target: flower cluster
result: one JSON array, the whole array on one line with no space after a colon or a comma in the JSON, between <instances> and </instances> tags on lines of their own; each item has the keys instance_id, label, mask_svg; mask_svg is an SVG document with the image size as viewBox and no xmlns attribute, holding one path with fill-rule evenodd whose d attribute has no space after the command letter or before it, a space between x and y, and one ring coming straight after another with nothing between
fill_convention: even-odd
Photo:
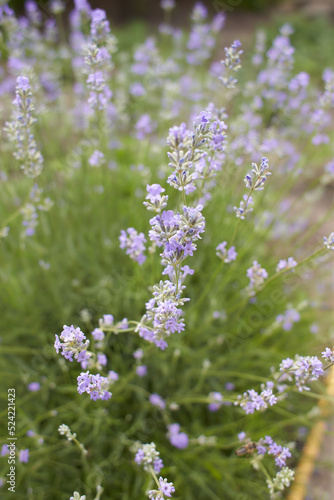
<instances>
[{"instance_id":1,"label":"flower cluster","mask_svg":"<svg viewBox=\"0 0 334 500\"><path fill-rule=\"evenodd\" d=\"M288 358L282 361L279 368L280 375L277 380L281 383L287 381L293 381L300 392L304 390L311 390L306 384L308 382L317 380L324 372L322 363L317 356L302 356L296 355L294 360Z\"/></svg>"},{"instance_id":2,"label":"flower cluster","mask_svg":"<svg viewBox=\"0 0 334 500\"><path fill-rule=\"evenodd\" d=\"M264 184L271 172L269 171L269 167L268 158L263 157L261 162L260 167L255 163L252 163L252 167L251 174L246 174L244 180L246 187L252 191L260 191L264 189Z\"/></svg>"},{"instance_id":3,"label":"flower cluster","mask_svg":"<svg viewBox=\"0 0 334 500\"><path fill-rule=\"evenodd\" d=\"M211 392L209 395L210 402L208 406L209 411L214 412L218 411L222 405L223 400L223 396L221 393L217 392Z\"/></svg>"},{"instance_id":4,"label":"flower cluster","mask_svg":"<svg viewBox=\"0 0 334 500\"><path fill-rule=\"evenodd\" d=\"M257 445L257 450L259 454L263 455L267 452L270 455L274 455L275 459L275 465L281 468L286 466L286 460L291 457L291 453L288 447L283 447L275 442L273 440L270 436L265 436L265 439L260 439Z\"/></svg>"},{"instance_id":5,"label":"flower cluster","mask_svg":"<svg viewBox=\"0 0 334 500\"><path fill-rule=\"evenodd\" d=\"M253 389L249 390L242 395L243 396L239 395L237 401L233 404L238 405L245 410L246 414L253 414L255 410L264 410L268 408L268 406L272 406L277 403L277 398L273 391L274 386L275 386L274 382L268 381L265 386L264 385L262 391L260 394Z\"/></svg>"},{"instance_id":6,"label":"flower cluster","mask_svg":"<svg viewBox=\"0 0 334 500\"><path fill-rule=\"evenodd\" d=\"M103 400L107 400L111 398L112 394L108 391L110 384L109 378L104 377L99 374L94 375L89 373L89 371L83 372L77 377L78 385L77 389L80 395L85 392L90 395L90 399L95 401L99 399Z\"/></svg>"},{"instance_id":7,"label":"flower cluster","mask_svg":"<svg viewBox=\"0 0 334 500\"><path fill-rule=\"evenodd\" d=\"M61 354L68 360L72 362L74 357L78 362L86 361L90 357L90 353L87 350L89 346L90 342L86 338L86 337L79 327L75 328L73 325L71 326L64 325L60 337L56 333L55 337L56 339L54 344L57 354L61 349Z\"/></svg>"},{"instance_id":8,"label":"flower cluster","mask_svg":"<svg viewBox=\"0 0 334 500\"><path fill-rule=\"evenodd\" d=\"M293 257L289 257L288 259L281 259L278 263L276 267L276 272L278 272L292 269L297 266L297 263Z\"/></svg>"},{"instance_id":9,"label":"flower cluster","mask_svg":"<svg viewBox=\"0 0 334 500\"><path fill-rule=\"evenodd\" d=\"M170 161L169 165L174 171L168 178L168 183L177 190L182 191L187 195L193 192L197 189L199 183L203 192L205 192L215 176L217 171L221 169L221 155L225 148L226 135L224 131L228 128L225 123L221 118L222 111L209 106L208 109L201 112L194 122L194 132L192 133L186 128L186 124L182 123L179 127L175 126L170 128L167 143L172 151L167 153Z\"/></svg>"},{"instance_id":10,"label":"flower cluster","mask_svg":"<svg viewBox=\"0 0 334 500\"><path fill-rule=\"evenodd\" d=\"M144 233L138 233L134 228L130 227L125 231L121 229L121 234L119 238L120 244L120 249L126 249L126 254L130 256L130 258L138 262L139 265L141 265L145 262L146 258L144 254L146 247L145 248L146 239Z\"/></svg>"},{"instance_id":11,"label":"flower cluster","mask_svg":"<svg viewBox=\"0 0 334 500\"><path fill-rule=\"evenodd\" d=\"M107 20L105 11L101 9L96 9L91 12L90 39L88 44L85 48L84 52L87 76L86 82L89 93L88 104L93 113L97 114L98 111L106 110L110 102L112 96L112 92L108 84L109 74L113 67L112 58L112 54L115 50L116 46L116 39L110 33L109 21Z\"/></svg>"},{"instance_id":12,"label":"flower cluster","mask_svg":"<svg viewBox=\"0 0 334 500\"><path fill-rule=\"evenodd\" d=\"M13 113L12 121L6 123L5 129L9 138L15 145L16 149L13 155L16 159L20 161L23 172L29 177L35 178L40 174L43 167L43 156L37 148L37 145L31 130L32 125L37 121L34 115L35 108L32 100L33 96L30 85L29 78L22 76L17 77L16 93L16 97L13 103L16 109Z\"/></svg>"},{"instance_id":13,"label":"flower cluster","mask_svg":"<svg viewBox=\"0 0 334 500\"><path fill-rule=\"evenodd\" d=\"M244 181L246 186L249 191L248 195L244 195L243 199L240 203L239 207L233 207L237 218L245 219L245 215L253 210L250 206L254 203L251 196L254 191L260 191L264 189L264 184L271 172L269 171L269 167L268 158L263 157L259 167L256 163L252 163L252 167L251 173L246 174Z\"/></svg>"},{"instance_id":14,"label":"flower cluster","mask_svg":"<svg viewBox=\"0 0 334 500\"><path fill-rule=\"evenodd\" d=\"M227 251L227 242L225 241L221 243L216 247L216 255L226 263L229 263L236 260L237 256L237 252L235 250L235 246L231 246Z\"/></svg>"},{"instance_id":15,"label":"flower cluster","mask_svg":"<svg viewBox=\"0 0 334 500\"><path fill-rule=\"evenodd\" d=\"M159 477L159 489L157 490L150 490L149 493L149 499L154 500L164 500L165 497L170 498L175 491L175 487L174 487L172 482L168 482L166 478Z\"/></svg>"},{"instance_id":16,"label":"flower cluster","mask_svg":"<svg viewBox=\"0 0 334 500\"><path fill-rule=\"evenodd\" d=\"M219 78L221 82L226 89L233 89L237 82L232 73L238 71L241 67L241 56L244 51L240 50L241 44L239 40L235 40L229 48L225 48L225 59L220 62L224 67L225 70L223 76Z\"/></svg>"},{"instance_id":17,"label":"flower cluster","mask_svg":"<svg viewBox=\"0 0 334 500\"><path fill-rule=\"evenodd\" d=\"M139 465L143 465L144 470L149 471L151 467L157 475L158 475L163 467L164 467L162 459L159 457L160 453L156 450L156 446L154 442L149 443L151 444L145 444L140 447L137 452L135 456L135 462Z\"/></svg>"},{"instance_id":18,"label":"flower cluster","mask_svg":"<svg viewBox=\"0 0 334 500\"><path fill-rule=\"evenodd\" d=\"M176 423L167 426L168 430L167 436L173 446L179 449L183 449L187 447L189 443L189 439L187 434L184 432L180 432L180 425Z\"/></svg>"},{"instance_id":19,"label":"flower cluster","mask_svg":"<svg viewBox=\"0 0 334 500\"><path fill-rule=\"evenodd\" d=\"M331 250L334 250L334 232L333 232L327 237L323 237L325 247Z\"/></svg>"},{"instance_id":20,"label":"flower cluster","mask_svg":"<svg viewBox=\"0 0 334 500\"><path fill-rule=\"evenodd\" d=\"M334 349L329 349L331 348L327 347L326 346L325 351L322 352L322 357L326 359L328 362L333 363L334 363Z\"/></svg>"},{"instance_id":21,"label":"flower cluster","mask_svg":"<svg viewBox=\"0 0 334 500\"><path fill-rule=\"evenodd\" d=\"M254 261L252 266L247 270L247 276L250 280L250 282L247 288L250 295L255 295L256 291L257 290L261 287L268 275L267 271L263 268L261 266L257 261Z\"/></svg>"},{"instance_id":22,"label":"flower cluster","mask_svg":"<svg viewBox=\"0 0 334 500\"><path fill-rule=\"evenodd\" d=\"M166 401L157 394L155 393L150 395L149 400L151 404L158 407L163 410L165 409L166 405Z\"/></svg>"},{"instance_id":23,"label":"flower cluster","mask_svg":"<svg viewBox=\"0 0 334 500\"><path fill-rule=\"evenodd\" d=\"M294 323L300 321L300 315L298 311L296 309L290 308L285 311L285 313L281 314L276 317L276 321L278 324L282 324L282 326L285 331L289 331L291 330Z\"/></svg>"}]
</instances>

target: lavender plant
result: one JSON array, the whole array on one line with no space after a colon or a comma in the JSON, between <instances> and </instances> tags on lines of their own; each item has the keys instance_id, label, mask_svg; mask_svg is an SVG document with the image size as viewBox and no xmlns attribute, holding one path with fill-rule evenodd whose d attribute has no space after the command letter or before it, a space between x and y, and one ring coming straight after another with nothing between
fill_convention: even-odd
<instances>
[{"instance_id":1,"label":"lavender plant","mask_svg":"<svg viewBox=\"0 0 334 500\"><path fill-rule=\"evenodd\" d=\"M87 1L77 0L70 15L68 42L62 28L63 2L51 2L50 11L55 17L44 19L35 1L27 1L25 15L18 19L5 1L0 8L0 23L6 51L0 85L6 103L0 111L6 133L0 178L3 189L1 225L4 287L1 292L6 330L15 332L15 342L4 333L0 352L9 357L3 362L20 399L18 463L19 487L34 498L100 499L107 498L193 499L279 498L293 480L303 433L319 417L318 400L324 392L325 375L334 364L333 333L329 314L332 286L330 279L334 233L328 221L333 207L314 220L314 213L332 183L332 108L334 103L333 70L323 72L323 89L316 88L307 72L294 72L293 27L284 25L270 47L262 32L257 36L253 60L243 73L242 60L247 51L237 39L221 52L218 41L226 18L221 12L210 21L207 9L200 3L194 4L189 31L173 28L175 1L161 1L165 17L158 34L123 52L102 8L93 10ZM27 238L17 243L21 213ZM0 468L1 488L5 489L6 466ZM11 359L18 362L19 372L10 367ZM11 452L2 446L1 457ZM40 175L40 185L30 181Z\"/></svg>"}]
</instances>

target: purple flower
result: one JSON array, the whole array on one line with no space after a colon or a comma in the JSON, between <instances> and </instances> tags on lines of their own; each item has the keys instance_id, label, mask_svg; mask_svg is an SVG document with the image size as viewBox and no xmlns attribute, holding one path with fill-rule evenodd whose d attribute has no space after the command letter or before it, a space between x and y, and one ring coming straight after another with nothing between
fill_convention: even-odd
<instances>
[{"instance_id":1,"label":"purple flower","mask_svg":"<svg viewBox=\"0 0 334 500\"><path fill-rule=\"evenodd\" d=\"M151 118L148 114L143 114L139 119L135 125L136 134L136 138L140 140L143 140L146 136L150 134L155 130L156 126L156 124Z\"/></svg>"},{"instance_id":2,"label":"purple flower","mask_svg":"<svg viewBox=\"0 0 334 500\"><path fill-rule=\"evenodd\" d=\"M159 474L164 465L163 466L163 461L159 457L159 453L156 449L156 445L152 442L153 443L142 445L138 450L135 457L135 462L139 465L143 465L145 470L149 470L149 467L153 464L154 473Z\"/></svg>"},{"instance_id":3,"label":"purple flower","mask_svg":"<svg viewBox=\"0 0 334 500\"><path fill-rule=\"evenodd\" d=\"M155 393L154 393L150 395L149 400L150 401L152 405L156 406L163 410L165 409L166 405L165 400Z\"/></svg>"},{"instance_id":4,"label":"purple flower","mask_svg":"<svg viewBox=\"0 0 334 500\"><path fill-rule=\"evenodd\" d=\"M217 392L211 392L209 395L209 399L210 397L211 401L208 406L209 411L214 412L218 411L222 405L223 397L221 393Z\"/></svg>"},{"instance_id":5,"label":"purple flower","mask_svg":"<svg viewBox=\"0 0 334 500\"><path fill-rule=\"evenodd\" d=\"M119 238L120 244L120 248L126 250L126 254L130 256L130 258L138 262L140 265L144 263L146 259L146 257L143 252L146 250L145 243L146 243L146 239L143 233L138 233L135 229L130 227L126 231L122 230Z\"/></svg>"},{"instance_id":6,"label":"purple flower","mask_svg":"<svg viewBox=\"0 0 334 500\"><path fill-rule=\"evenodd\" d=\"M28 390L32 392L36 392L40 390L41 386L39 382L31 382L27 387Z\"/></svg>"},{"instance_id":7,"label":"purple flower","mask_svg":"<svg viewBox=\"0 0 334 500\"><path fill-rule=\"evenodd\" d=\"M239 441L243 441L246 437L246 433L243 431L239 433L238 434L238 439Z\"/></svg>"},{"instance_id":8,"label":"purple flower","mask_svg":"<svg viewBox=\"0 0 334 500\"><path fill-rule=\"evenodd\" d=\"M80 328L74 328L74 325L70 326L64 325L61 333L59 338L57 334L55 336L56 339L54 345L54 346L58 354L61 348L61 354L68 360L72 362L74 357L78 362L81 362L83 357L87 358L91 355L86 352L89 345L89 340L87 340Z\"/></svg>"},{"instance_id":9,"label":"purple flower","mask_svg":"<svg viewBox=\"0 0 334 500\"><path fill-rule=\"evenodd\" d=\"M327 347L326 346L325 351L322 352L322 357L326 359L326 361L331 362L329 363L334 363L334 351L331 349Z\"/></svg>"},{"instance_id":10,"label":"purple flower","mask_svg":"<svg viewBox=\"0 0 334 500\"><path fill-rule=\"evenodd\" d=\"M294 323L300 321L300 316L299 312L292 308L290 308L283 314L279 315L276 317L276 321L281 324L282 324L283 328L286 332L291 330Z\"/></svg>"},{"instance_id":11,"label":"purple flower","mask_svg":"<svg viewBox=\"0 0 334 500\"><path fill-rule=\"evenodd\" d=\"M23 449L25 450L20 450L19 455L19 461L23 463L27 463L29 459L29 449Z\"/></svg>"},{"instance_id":12,"label":"purple flower","mask_svg":"<svg viewBox=\"0 0 334 500\"><path fill-rule=\"evenodd\" d=\"M118 380L119 378L119 377L118 373L113 370L110 370L108 373L108 380L112 383Z\"/></svg>"},{"instance_id":13,"label":"purple flower","mask_svg":"<svg viewBox=\"0 0 334 500\"><path fill-rule=\"evenodd\" d=\"M236 260L237 256L237 253L234 246L230 247L227 251L227 248L226 250L227 242L225 241L221 243L216 247L216 255L223 260L224 260L225 263L229 263Z\"/></svg>"},{"instance_id":14,"label":"purple flower","mask_svg":"<svg viewBox=\"0 0 334 500\"><path fill-rule=\"evenodd\" d=\"M252 267L247 270L247 276L250 280L250 282L248 286L248 290L249 290L251 295L255 294L255 290L261 286L264 282L264 281L268 276L268 275L267 271L263 268L261 266L257 261L254 261Z\"/></svg>"},{"instance_id":15,"label":"purple flower","mask_svg":"<svg viewBox=\"0 0 334 500\"><path fill-rule=\"evenodd\" d=\"M286 261L286 259L280 260L278 264L277 263L276 272L278 272L284 270L292 269L297 266L297 262L295 261L293 257L289 257Z\"/></svg>"},{"instance_id":16,"label":"purple flower","mask_svg":"<svg viewBox=\"0 0 334 500\"><path fill-rule=\"evenodd\" d=\"M136 82L131 85L129 90L130 94L136 97L140 97L146 94L146 91L142 84L138 82Z\"/></svg>"},{"instance_id":17,"label":"purple flower","mask_svg":"<svg viewBox=\"0 0 334 500\"><path fill-rule=\"evenodd\" d=\"M3 446L2 444L1 451L0 455L2 456L5 456L9 454L10 452L8 447L5 443Z\"/></svg>"},{"instance_id":18,"label":"purple flower","mask_svg":"<svg viewBox=\"0 0 334 500\"><path fill-rule=\"evenodd\" d=\"M88 372L83 372L77 377L78 385L77 389L80 395L85 392L89 394L91 399L95 401L98 399L106 400L111 398L112 394L108 391L110 383L107 377L103 377L99 374L93 375Z\"/></svg>"},{"instance_id":19,"label":"purple flower","mask_svg":"<svg viewBox=\"0 0 334 500\"><path fill-rule=\"evenodd\" d=\"M92 336L93 336L95 341L102 341L104 339L105 335L103 331L99 328L95 328L92 332Z\"/></svg>"},{"instance_id":20,"label":"purple flower","mask_svg":"<svg viewBox=\"0 0 334 500\"><path fill-rule=\"evenodd\" d=\"M140 365L136 367L136 374L141 377L145 376L147 373L147 366L145 365Z\"/></svg>"},{"instance_id":21,"label":"purple flower","mask_svg":"<svg viewBox=\"0 0 334 500\"><path fill-rule=\"evenodd\" d=\"M186 433L182 432L180 432L180 425L178 424L172 424L167 426L168 430L167 436L173 446L179 449L183 449L187 447L189 443L189 439Z\"/></svg>"},{"instance_id":22,"label":"purple flower","mask_svg":"<svg viewBox=\"0 0 334 500\"><path fill-rule=\"evenodd\" d=\"M142 359L144 355L143 351L142 349L138 349L133 353L133 357L138 360Z\"/></svg>"},{"instance_id":23,"label":"purple flower","mask_svg":"<svg viewBox=\"0 0 334 500\"><path fill-rule=\"evenodd\" d=\"M164 480L161 476L159 479L159 483L160 485L159 489L162 493L164 495L167 497L171 497L173 492L175 492L175 489L172 482L168 483L166 477Z\"/></svg>"},{"instance_id":24,"label":"purple flower","mask_svg":"<svg viewBox=\"0 0 334 500\"><path fill-rule=\"evenodd\" d=\"M186 433L182 432L179 433L170 435L170 443L175 447L179 449L183 449L187 447L189 443L189 439Z\"/></svg>"},{"instance_id":25,"label":"purple flower","mask_svg":"<svg viewBox=\"0 0 334 500\"><path fill-rule=\"evenodd\" d=\"M97 150L95 150L91 156L88 161L91 166L96 167L100 167L103 163L105 158L103 153Z\"/></svg>"},{"instance_id":26,"label":"purple flower","mask_svg":"<svg viewBox=\"0 0 334 500\"><path fill-rule=\"evenodd\" d=\"M29 77L19 76L16 81L17 83L17 88L18 90L22 90L23 92L27 92L30 88Z\"/></svg>"},{"instance_id":27,"label":"purple flower","mask_svg":"<svg viewBox=\"0 0 334 500\"><path fill-rule=\"evenodd\" d=\"M98 353L97 356L97 360L100 365L105 366L107 365L107 358L105 354L103 353Z\"/></svg>"}]
</instances>

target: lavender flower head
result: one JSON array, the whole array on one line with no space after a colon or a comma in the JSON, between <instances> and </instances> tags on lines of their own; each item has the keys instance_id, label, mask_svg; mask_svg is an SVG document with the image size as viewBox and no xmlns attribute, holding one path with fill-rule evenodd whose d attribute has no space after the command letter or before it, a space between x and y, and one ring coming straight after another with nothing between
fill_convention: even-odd
<instances>
[{"instance_id":1,"label":"lavender flower head","mask_svg":"<svg viewBox=\"0 0 334 500\"><path fill-rule=\"evenodd\" d=\"M247 271L247 276L250 280L250 282L248 286L248 290L250 294L251 295L255 295L255 291L264 283L264 281L268 276L268 275L267 271L263 268L261 266L257 261L254 261L252 267L250 267Z\"/></svg>"},{"instance_id":2,"label":"lavender flower head","mask_svg":"<svg viewBox=\"0 0 334 500\"><path fill-rule=\"evenodd\" d=\"M327 237L323 237L324 243L324 244L327 249L334 250L334 232L333 232Z\"/></svg>"},{"instance_id":3,"label":"lavender flower head","mask_svg":"<svg viewBox=\"0 0 334 500\"><path fill-rule=\"evenodd\" d=\"M68 360L72 362L74 357L79 363L83 361L87 361L91 355L87 350L89 346L89 340L87 340L83 332L77 327L64 325L59 338L57 334L55 335L56 339L54 344L57 354L61 349L61 354Z\"/></svg>"},{"instance_id":4,"label":"lavender flower head","mask_svg":"<svg viewBox=\"0 0 334 500\"><path fill-rule=\"evenodd\" d=\"M143 465L144 470L149 471L151 466L155 473L159 474L161 470L164 466L161 458L159 458L160 453L156 450L156 446L154 442L149 443L151 444L145 444L140 448L138 450L135 457L135 462L139 465Z\"/></svg>"},{"instance_id":5,"label":"lavender flower head","mask_svg":"<svg viewBox=\"0 0 334 500\"><path fill-rule=\"evenodd\" d=\"M37 147L37 145L31 130L32 125L37 121L33 114L35 109L32 100L33 95L31 90L29 78L20 75L17 79L16 92L16 97L13 102L15 109L12 114L12 121L6 122L5 129L10 141L15 144L16 148L13 155L21 164L21 168L27 176L33 178L39 175L43 167L43 157Z\"/></svg>"},{"instance_id":6,"label":"lavender flower head","mask_svg":"<svg viewBox=\"0 0 334 500\"><path fill-rule=\"evenodd\" d=\"M327 347L326 346L325 351L322 352L322 357L326 359L329 363L334 363L334 349L329 349L331 348Z\"/></svg>"},{"instance_id":7,"label":"lavender flower head","mask_svg":"<svg viewBox=\"0 0 334 500\"><path fill-rule=\"evenodd\" d=\"M179 449L183 449L187 447L189 443L189 439L187 434L183 432L180 432L180 425L176 423L167 426L168 430L167 436L169 439L171 444L175 447Z\"/></svg>"},{"instance_id":8,"label":"lavender flower head","mask_svg":"<svg viewBox=\"0 0 334 500\"><path fill-rule=\"evenodd\" d=\"M96 401L97 399L106 400L110 399L112 395L108 390L110 385L109 379L98 374L94 375L88 372L83 372L77 377L78 385L77 391L78 389L79 394L83 394L85 392L90 395L90 399Z\"/></svg>"},{"instance_id":9,"label":"lavender flower head","mask_svg":"<svg viewBox=\"0 0 334 500\"><path fill-rule=\"evenodd\" d=\"M300 392L304 390L308 391L310 388L306 384L307 382L316 380L324 374L322 362L315 356L302 356L296 355L294 360L288 358L282 361L279 368L280 373L278 377L278 382L293 381Z\"/></svg>"},{"instance_id":10,"label":"lavender flower head","mask_svg":"<svg viewBox=\"0 0 334 500\"><path fill-rule=\"evenodd\" d=\"M151 403L153 405L158 407L162 410L164 410L166 406L165 400L155 393L154 393L150 395L149 400Z\"/></svg>"},{"instance_id":11,"label":"lavender flower head","mask_svg":"<svg viewBox=\"0 0 334 500\"><path fill-rule=\"evenodd\" d=\"M167 482L167 478L164 478L160 477L159 480L159 485L160 485L158 490L150 490L149 493L149 499L152 500L163 500L165 497L170 498L175 491L175 487L174 487L172 482Z\"/></svg>"},{"instance_id":12,"label":"lavender flower head","mask_svg":"<svg viewBox=\"0 0 334 500\"><path fill-rule=\"evenodd\" d=\"M211 392L209 395L209 397L211 401L208 406L209 411L214 412L218 411L222 405L223 397L221 393L217 392Z\"/></svg>"},{"instance_id":13,"label":"lavender flower head","mask_svg":"<svg viewBox=\"0 0 334 500\"><path fill-rule=\"evenodd\" d=\"M297 266L297 263L293 257L289 257L288 259L283 259L279 261L276 268L276 272L280 272L280 271L292 269Z\"/></svg>"},{"instance_id":14,"label":"lavender flower head","mask_svg":"<svg viewBox=\"0 0 334 500\"><path fill-rule=\"evenodd\" d=\"M235 250L235 246L230 247L227 251L227 248L226 250L227 242L225 241L221 243L216 247L216 255L223 260L224 260L225 263L229 263L236 260L237 256L237 252Z\"/></svg>"},{"instance_id":15,"label":"lavender flower head","mask_svg":"<svg viewBox=\"0 0 334 500\"><path fill-rule=\"evenodd\" d=\"M138 233L135 229L130 227L126 231L122 230L119 238L120 244L120 248L126 250L126 254L130 256L130 258L138 262L139 265L141 265L145 262L146 258L144 254L146 247L145 248L146 239L144 233Z\"/></svg>"}]
</instances>

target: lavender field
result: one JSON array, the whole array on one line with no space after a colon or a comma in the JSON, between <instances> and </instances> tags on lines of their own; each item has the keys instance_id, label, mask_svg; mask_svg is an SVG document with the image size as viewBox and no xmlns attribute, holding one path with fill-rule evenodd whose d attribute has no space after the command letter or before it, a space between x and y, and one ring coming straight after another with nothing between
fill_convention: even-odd
<instances>
[{"instance_id":1,"label":"lavender field","mask_svg":"<svg viewBox=\"0 0 334 500\"><path fill-rule=\"evenodd\" d=\"M23 9L0 0L0 106L1 128L0 185L1 421L0 498L20 500L243 500L287 498L310 431L323 416L319 401L326 402L326 417L333 415L333 398L326 393L326 381L334 363L333 292L334 83L333 28L329 20L287 16L250 33L245 45L228 30L229 11L216 2L211 6L196 2L186 18L180 22L178 0L161 0L157 24L114 25L97 1L92 7L87 0L75 0L73 5L59 0L43 3L27 0ZM325 490L324 500L334 493Z\"/></svg>"}]
</instances>

